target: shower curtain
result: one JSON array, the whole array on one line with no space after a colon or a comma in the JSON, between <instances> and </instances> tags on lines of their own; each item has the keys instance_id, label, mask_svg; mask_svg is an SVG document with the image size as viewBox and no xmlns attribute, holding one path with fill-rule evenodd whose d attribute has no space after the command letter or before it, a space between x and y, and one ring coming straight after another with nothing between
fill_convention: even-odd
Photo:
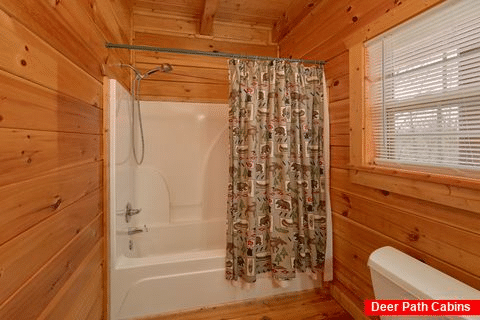
<instances>
[{"instance_id":1,"label":"shower curtain","mask_svg":"<svg viewBox=\"0 0 480 320\"><path fill-rule=\"evenodd\" d=\"M282 61L256 61L231 59L229 63L230 93L229 104L230 163L228 199L226 278L232 280L242 279L246 282L255 282L257 274L271 272L273 279L286 280L295 277L296 271L318 273L324 268L326 248L331 252L331 243L327 244L327 226L330 218L327 182L328 169L325 165L325 161L328 131L324 124L326 97L323 66L306 67L299 63L290 63ZM331 258L327 258L329 265L325 267L331 271ZM332 277L329 272L324 279Z\"/></svg>"}]
</instances>

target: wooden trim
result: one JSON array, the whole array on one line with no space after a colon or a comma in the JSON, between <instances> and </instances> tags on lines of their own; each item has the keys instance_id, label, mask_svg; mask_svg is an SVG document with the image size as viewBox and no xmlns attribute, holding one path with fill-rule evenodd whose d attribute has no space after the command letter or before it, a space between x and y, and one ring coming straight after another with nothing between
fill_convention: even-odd
<instances>
[{"instance_id":1,"label":"wooden trim","mask_svg":"<svg viewBox=\"0 0 480 320\"><path fill-rule=\"evenodd\" d=\"M219 5L219 0L205 0L202 16L200 23L199 33L203 35L212 35L213 33L213 24L215 15Z\"/></svg>"},{"instance_id":2,"label":"wooden trim","mask_svg":"<svg viewBox=\"0 0 480 320\"><path fill-rule=\"evenodd\" d=\"M447 168L438 168L422 166L396 165L397 166L388 167L376 165L354 166L349 170L360 171L367 173L372 173L415 180L453 186L461 188L480 190L480 172L471 170L459 170Z\"/></svg>"},{"instance_id":3,"label":"wooden trim","mask_svg":"<svg viewBox=\"0 0 480 320\"><path fill-rule=\"evenodd\" d=\"M350 164L359 166L363 164L365 160L365 154L364 150L365 140L365 128L364 105L364 70L365 66L364 61L364 51L365 49L363 43L359 43L351 48L350 47L349 58L349 69L350 93L349 97L350 101Z\"/></svg>"},{"instance_id":4,"label":"wooden trim","mask_svg":"<svg viewBox=\"0 0 480 320\"><path fill-rule=\"evenodd\" d=\"M363 185L416 198L429 201L470 211L480 213L480 192L477 190L459 187L445 183L441 183L431 182L390 175L387 180L384 174L358 170L350 170L350 178L352 182Z\"/></svg>"},{"instance_id":5,"label":"wooden trim","mask_svg":"<svg viewBox=\"0 0 480 320\"><path fill-rule=\"evenodd\" d=\"M344 286L338 281L334 281L331 287L331 294L334 299L348 312L357 320L365 320L376 319L374 318L370 318L365 315L360 307L361 301L352 293Z\"/></svg>"},{"instance_id":6,"label":"wooden trim","mask_svg":"<svg viewBox=\"0 0 480 320\"><path fill-rule=\"evenodd\" d=\"M103 163L102 169L103 179L102 189L103 205L103 231L104 235L103 252L104 261L103 268L103 319L110 319L109 309L110 285L110 254L109 250L110 244L110 183L109 175L110 167L110 99L110 82L109 78L105 77L103 79L103 125L102 155Z\"/></svg>"}]
</instances>

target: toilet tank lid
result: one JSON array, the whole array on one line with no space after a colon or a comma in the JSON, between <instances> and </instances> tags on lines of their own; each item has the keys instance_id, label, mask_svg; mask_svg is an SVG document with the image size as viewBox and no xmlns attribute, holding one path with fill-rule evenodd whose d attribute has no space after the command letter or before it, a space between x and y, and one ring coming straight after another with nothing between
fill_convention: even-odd
<instances>
[{"instance_id":1,"label":"toilet tank lid","mask_svg":"<svg viewBox=\"0 0 480 320\"><path fill-rule=\"evenodd\" d=\"M387 246L376 250L369 256L368 266L408 292L420 299L458 299L473 300L480 299L480 291L477 290L459 281L392 247Z\"/></svg>"}]
</instances>

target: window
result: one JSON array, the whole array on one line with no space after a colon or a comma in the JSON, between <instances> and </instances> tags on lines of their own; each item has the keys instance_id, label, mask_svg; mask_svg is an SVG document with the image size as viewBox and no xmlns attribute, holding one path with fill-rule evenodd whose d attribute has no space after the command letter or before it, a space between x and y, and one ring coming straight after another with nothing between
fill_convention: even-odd
<instances>
[{"instance_id":1,"label":"window","mask_svg":"<svg viewBox=\"0 0 480 320\"><path fill-rule=\"evenodd\" d=\"M371 137L374 147L373 163L382 165L405 164L480 170L480 0L451 0L380 36L365 43L365 90L364 97L366 106L369 110L371 125Z\"/></svg>"}]
</instances>

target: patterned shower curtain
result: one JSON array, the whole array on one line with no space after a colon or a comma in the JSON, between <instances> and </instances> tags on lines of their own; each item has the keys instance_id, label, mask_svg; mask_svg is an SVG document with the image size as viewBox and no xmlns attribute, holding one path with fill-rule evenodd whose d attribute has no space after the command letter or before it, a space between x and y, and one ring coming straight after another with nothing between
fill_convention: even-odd
<instances>
[{"instance_id":1,"label":"patterned shower curtain","mask_svg":"<svg viewBox=\"0 0 480 320\"><path fill-rule=\"evenodd\" d=\"M294 278L296 270L303 272L310 271L317 273L322 269L325 258L326 233L325 186L323 147L324 86L323 66L305 67L301 64L278 61L249 61L233 59L229 61L230 93L229 127L230 131L230 166L229 179L226 270L226 278L232 280L242 279L247 282L255 282L257 274L270 272L275 279L284 280Z\"/></svg>"}]
</instances>

